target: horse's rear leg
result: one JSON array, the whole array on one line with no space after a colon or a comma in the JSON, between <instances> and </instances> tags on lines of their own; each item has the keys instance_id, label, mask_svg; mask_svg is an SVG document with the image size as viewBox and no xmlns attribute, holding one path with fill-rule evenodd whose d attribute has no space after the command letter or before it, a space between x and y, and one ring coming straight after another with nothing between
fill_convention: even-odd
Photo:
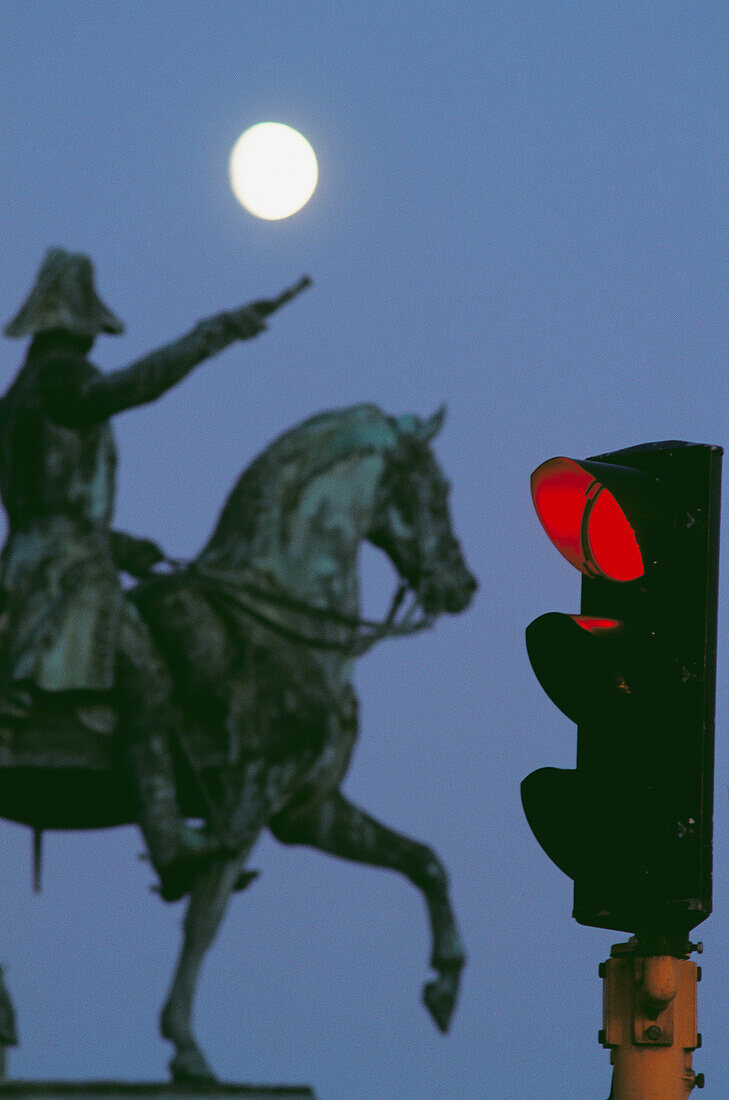
<instances>
[{"instance_id":1,"label":"horse's rear leg","mask_svg":"<svg viewBox=\"0 0 729 1100\"><path fill-rule=\"evenodd\" d=\"M347 801L340 792L336 791L308 809L279 814L270 824L271 832L286 844L304 844L346 859L395 870L406 876L422 893L428 909L432 938L431 966L437 971L437 978L425 985L423 993L424 1001L438 1027L444 1032L448 1029L457 997L461 970L465 962L465 955L450 903L446 872L436 855L428 846L405 837L384 826Z\"/></svg>"},{"instance_id":2,"label":"horse's rear leg","mask_svg":"<svg viewBox=\"0 0 729 1100\"><path fill-rule=\"evenodd\" d=\"M197 877L190 899L184 921L184 940L171 988L161 1014L160 1027L163 1036L174 1044L176 1052L169 1064L173 1080L192 1081L215 1081L216 1077L196 1041L192 1029L192 1009L200 968L206 953L216 935L240 871L240 862L238 858L229 860L219 859Z\"/></svg>"}]
</instances>

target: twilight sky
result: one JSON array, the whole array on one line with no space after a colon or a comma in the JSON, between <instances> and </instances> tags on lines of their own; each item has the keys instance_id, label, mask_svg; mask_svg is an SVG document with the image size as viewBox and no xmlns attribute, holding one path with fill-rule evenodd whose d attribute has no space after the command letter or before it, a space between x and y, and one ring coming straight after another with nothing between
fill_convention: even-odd
<instances>
[{"instance_id":1,"label":"twilight sky","mask_svg":"<svg viewBox=\"0 0 729 1100\"><path fill-rule=\"evenodd\" d=\"M428 971L425 915L418 895L399 877L262 840L251 861L263 875L231 908L200 983L197 1033L217 1072L227 1080L310 1082L321 1100L469 1100L607 1097L609 1056L596 1043L602 1008L597 966L622 935L579 927L571 918L571 884L543 855L522 817L519 781L536 766L572 766L576 731L539 688L524 651L523 628L542 611L579 609L579 577L550 546L530 508L529 473L553 453L577 457L661 438L727 444L727 164L729 11L723 3L538 0L529 4L266 2L5 0L0 7L0 322L17 312L49 244L88 252L95 261L100 294L128 325L125 336L99 340L94 361L112 370L184 331L204 315L276 292L308 272L316 286L271 321L269 333L211 360L157 404L119 416L118 526L157 539L172 557L195 555L239 472L277 433L316 411L371 400L389 412L429 414L445 400L449 416L436 447L453 489L453 520L481 589L467 613L440 620L431 635L383 643L358 664L362 736L344 791L389 825L432 844L446 863L470 960L451 1035L439 1036L418 999ZM43 894L30 894L30 833L6 822L0 831L4 892L0 955L18 1012L22 1046L9 1057L13 1077L163 1079L168 1052L155 1026L178 946L182 906L164 906L152 893L137 830L46 836ZM714 1098L728 1069L729 899L726 583L719 640L714 914L699 932L706 945L698 1013L705 1046L693 1058ZM320 185L306 208L281 223L254 220L229 190L226 160L239 133L265 119L303 131L319 155ZM362 558L366 612L386 608L395 580L373 549ZM1 340L2 387L10 382L25 350L19 341Z\"/></svg>"}]
</instances>

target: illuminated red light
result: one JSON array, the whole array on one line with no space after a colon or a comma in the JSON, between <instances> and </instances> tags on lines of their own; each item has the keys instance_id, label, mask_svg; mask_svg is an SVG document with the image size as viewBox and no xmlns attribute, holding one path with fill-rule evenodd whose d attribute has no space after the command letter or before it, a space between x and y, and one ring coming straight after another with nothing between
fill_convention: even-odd
<instances>
[{"instance_id":1,"label":"illuminated red light","mask_svg":"<svg viewBox=\"0 0 729 1100\"><path fill-rule=\"evenodd\" d=\"M532 496L538 517L550 539L567 560L586 575L624 582L634 580L644 574L642 557L634 532L624 512L613 495L586 469L572 459L557 457L544 463L532 474Z\"/></svg>"},{"instance_id":2,"label":"illuminated red light","mask_svg":"<svg viewBox=\"0 0 729 1100\"><path fill-rule=\"evenodd\" d=\"M609 618L602 618L572 615L574 616L570 616L577 625L591 633L598 634L602 632L613 631L623 626L621 621Z\"/></svg>"},{"instance_id":3,"label":"illuminated red light","mask_svg":"<svg viewBox=\"0 0 729 1100\"><path fill-rule=\"evenodd\" d=\"M603 488L596 493L588 516L587 539L592 555L592 559L600 573L616 581L631 581L642 575L644 571L642 559L636 538L627 518L612 494Z\"/></svg>"},{"instance_id":4,"label":"illuminated red light","mask_svg":"<svg viewBox=\"0 0 729 1100\"><path fill-rule=\"evenodd\" d=\"M585 510L586 492L593 480L578 464L568 459L556 458L542 464L532 475L532 497L537 514L548 536L559 551L573 564L581 569L583 556L581 542L582 519Z\"/></svg>"}]
</instances>

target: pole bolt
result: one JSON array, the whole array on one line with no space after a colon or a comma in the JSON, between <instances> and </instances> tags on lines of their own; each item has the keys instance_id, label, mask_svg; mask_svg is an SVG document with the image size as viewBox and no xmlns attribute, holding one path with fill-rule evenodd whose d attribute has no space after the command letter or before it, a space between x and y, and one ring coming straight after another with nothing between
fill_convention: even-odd
<instances>
[{"instance_id":1,"label":"pole bolt","mask_svg":"<svg viewBox=\"0 0 729 1100\"><path fill-rule=\"evenodd\" d=\"M697 983L702 981L702 968L699 966L697 966L696 971L696 979Z\"/></svg>"},{"instance_id":2,"label":"pole bolt","mask_svg":"<svg viewBox=\"0 0 729 1100\"><path fill-rule=\"evenodd\" d=\"M604 1029L600 1029L598 1033L598 1042L601 1046L605 1047L606 1033Z\"/></svg>"},{"instance_id":3,"label":"pole bolt","mask_svg":"<svg viewBox=\"0 0 729 1100\"><path fill-rule=\"evenodd\" d=\"M662 1033L662 1029L656 1025L652 1025L644 1030L644 1037L650 1041L655 1042L661 1039Z\"/></svg>"},{"instance_id":4,"label":"pole bolt","mask_svg":"<svg viewBox=\"0 0 729 1100\"><path fill-rule=\"evenodd\" d=\"M696 1088L703 1089L705 1086L705 1075L702 1073L700 1073L695 1076L694 1083Z\"/></svg>"},{"instance_id":5,"label":"pole bolt","mask_svg":"<svg viewBox=\"0 0 729 1100\"><path fill-rule=\"evenodd\" d=\"M598 968L598 974L601 979L605 977L606 970L605 963L601 961Z\"/></svg>"}]
</instances>

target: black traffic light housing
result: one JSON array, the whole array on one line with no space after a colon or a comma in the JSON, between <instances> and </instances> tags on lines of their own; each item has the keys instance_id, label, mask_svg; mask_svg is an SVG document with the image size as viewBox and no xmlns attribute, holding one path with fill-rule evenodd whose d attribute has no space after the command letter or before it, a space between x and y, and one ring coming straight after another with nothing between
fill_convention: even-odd
<instances>
[{"instance_id":1,"label":"black traffic light housing","mask_svg":"<svg viewBox=\"0 0 729 1100\"><path fill-rule=\"evenodd\" d=\"M538 679L555 703L578 725L576 770L542 768L522 783L522 800L529 824L548 856L574 880L574 917L583 924L643 934L684 935L711 913L714 719L721 447L672 441L648 444L596 456L581 462L559 457L542 464L532 476L532 491L539 518L558 550L583 573L581 615L545 614L527 628L527 650Z\"/></svg>"}]
</instances>

